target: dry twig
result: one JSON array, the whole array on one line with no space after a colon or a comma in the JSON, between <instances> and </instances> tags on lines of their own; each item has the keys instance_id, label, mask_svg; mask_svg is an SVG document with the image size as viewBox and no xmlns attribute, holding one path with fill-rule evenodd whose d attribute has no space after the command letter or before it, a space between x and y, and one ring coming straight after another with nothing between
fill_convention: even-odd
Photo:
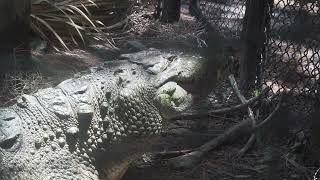
<instances>
[{"instance_id":1,"label":"dry twig","mask_svg":"<svg viewBox=\"0 0 320 180\"><path fill-rule=\"evenodd\" d=\"M269 88L265 88L262 92L262 93L257 96L252 98L248 100L247 101L245 104L241 104L230 107L218 109L212 110L202 113L184 113L181 115L173 118L174 120L179 119L187 119L198 118L207 117L211 115L212 114L221 114L231 112L238 110L240 110L244 108L246 108L251 105L258 101L259 99L269 91Z\"/></svg>"},{"instance_id":2,"label":"dry twig","mask_svg":"<svg viewBox=\"0 0 320 180\"><path fill-rule=\"evenodd\" d=\"M228 76L230 83L233 89L233 90L239 99L242 103L242 104L246 104L247 103L247 99L242 95L239 89L236 81L233 74L232 74ZM244 147L240 150L239 149L238 155L241 156L247 152L250 147L254 144L256 138L256 134L254 133L252 133L249 139ZM256 119L252 110L250 106L247 107L248 111L248 115L250 119L252 122L252 126L256 126Z\"/></svg>"},{"instance_id":3,"label":"dry twig","mask_svg":"<svg viewBox=\"0 0 320 180\"><path fill-rule=\"evenodd\" d=\"M171 151L167 151L154 153L154 156L158 158L165 159L179 156L189 153L193 151L193 149L188 149L190 150L183 150Z\"/></svg>"},{"instance_id":4,"label":"dry twig","mask_svg":"<svg viewBox=\"0 0 320 180\"><path fill-rule=\"evenodd\" d=\"M201 161L202 157L208 153L210 151L223 144L227 142L233 141L238 138L247 135L254 133L261 128L271 120L279 109L281 105L282 101L281 97L280 100L277 106L270 115L259 124L255 126L252 125L252 120L250 119L245 119L239 123L234 126L230 128L224 133L208 142L201 146L197 148L193 151L184 155L169 159L169 163L175 168L190 168ZM281 96L282 97L284 92L283 91Z\"/></svg>"}]
</instances>

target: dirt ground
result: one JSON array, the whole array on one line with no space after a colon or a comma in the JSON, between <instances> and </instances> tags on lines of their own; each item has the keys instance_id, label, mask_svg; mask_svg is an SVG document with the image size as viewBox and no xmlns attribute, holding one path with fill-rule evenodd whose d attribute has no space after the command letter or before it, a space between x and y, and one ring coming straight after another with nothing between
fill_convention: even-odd
<instances>
[{"instance_id":1,"label":"dirt ground","mask_svg":"<svg viewBox=\"0 0 320 180\"><path fill-rule=\"evenodd\" d=\"M246 143L247 138L243 138L220 147L211 152L197 165L189 169L172 169L167 162L168 157L160 158L156 155L160 152L187 150L195 148L223 133L228 128L240 121L245 113L241 112L233 112L229 114L225 114L198 119L181 119L171 122L167 131L154 146L153 152L147 153L130 167L123 180L212 180L235 179L288 179L312 179L318 165L310 161L308 146L303 131L294 134L287 132L285 140L275 144L270 140L265 140L262 136L244 156L238 157L237 153ZM32 87L22 87L18 84L3 86L0 95L0 104L7 105L13 102L8 100L21 93L30 93L39 88L56 85L63 80L71 77L76 73L86 70L91 67L116 58L119 54L136 51L145 47L153 47L191 53L201 53L204 42L205 32L198 21L188 14L187 6L183 4L181 19L178 23L170 24L163 24L155 20L152 15L153 7L146 4L135 7L128 23L128 29L124 29L115 34L114 39L119 49L115 51L104 44L93 43L84 49L74 49L70 52L60 53L45 53L37 50L32 53L37 66L33 76L29 75L23 75L19 76L25 84L30 81L34 83ZM223 82L216 88L201 105L208 109L227 106L238 103L231 98L232 92L227 82ZM11 90L8 96L3 93L13 86L17 89ZM11 75L7 82L12 82ZM272 133L272 130L266 129L265 131Z\"/></svg>"}]
</instances>

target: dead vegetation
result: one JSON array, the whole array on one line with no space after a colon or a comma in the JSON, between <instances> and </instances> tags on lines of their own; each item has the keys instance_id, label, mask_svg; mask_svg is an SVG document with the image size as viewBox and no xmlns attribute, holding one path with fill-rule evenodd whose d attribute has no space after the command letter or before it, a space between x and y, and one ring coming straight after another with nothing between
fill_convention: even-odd
<instances>
[{"instance_id":1,"label":"dead vegetation","mask_svg":"<svg viewBox=\"0 0 320 180\"><path fill-rule=\"evenodd\" d=\"M131 31L137 33L135 36L136 39L138 34L138 40L142 41L157 42L173 41L178 42L185 42L194 41L198 44L194 45L200 47L206 46L206 42L203 39L205 32L203 25L201 22L195 20L195 18L190 15L186 10L182 10L181 18L178 22L170 24L162 23L154 19L153 13L154 7L149 5L144 7L136 7L135 11L129 16L131 27L132 25Z\"/></svg>"},{"instance_id":2,"label":"dead vegetation","mask_svg":"<svg viewBox=\"0 0 320 180\"><path fill-rule=\"evenodd\" d=\"M125 0L114 1L110 0L84 0L80 1L76 0L67 0L58 2L47 0L37 0L32 3L31 22L31 29L42 38L47 41L57 50L62 48L65 50L69 50L68 44L72 44L76 46L84 46L91 40L106 42L110 47L115 48L115 44L109 33L113 28L117 28L116 23L126 18L127 13L129 13L131 5L131 1ZM103 38L100 37L103 33Z\"/></svg>"},{"instance_id":3,"label":"dead vegetation","mask_svg":"<svg viewBox=\"0 0 320 180\"><path fill-rule=\"evenodd\" d=\"M231 142L240 137L245 136L249 134L250 137L244 147L238 151L237 156L243 156L248 150L252 146L256 139L256 131L261 128L269 122L277 112L281 105L281 100L273 111L263 120L257 125L257 119L254 114L251 107L248 103L253 101L251 100L246 100L239 90L235 79L233 75L230 75L229 78L230 83L234 92L237 96L241 102L242 106L241 107L246 107L248 112L247 118L246 118L239 123L232 127L227 130L216 138L208 142L197 148L193 151L178 157L171 159L170 162L175 168L189 168L194 166L204 158L202 157L210 151L227 142ZM230 107L229 110L214 110L217 112L223 112L227 113L230 111L236 110L236 108L241 106L237 105L236 106ZM262 94L266 94L264 93L269 91L267 87ZM259 101L259 98L255 99ZM213 113L214 111L209 112Z\"/></svg>"},{"instance_id":4,"label":"dead vegetation","mask_svg":"<svg viewBox=\"0 0 320 180\"><path fill-rule=\"evenodd\" d=\"M306 142L307 136L301 130L295 133L289 133L281 137L275 130L283 118L288 118L282 114L286 106L283 99L290 97L286 92L279 93L270 98L267 98L269 89L267 88L257 96L255 96L244 103L240 100L241 93L238 90L236 81L233 76L229 76L229 85L221 88L219 92L228 96L227 89L232 89L231 96L238 98L232 103L228 102L224 99L219 100L216 104L217 107L199 114L196 110L186 113L180 117L176 117L165 136L159 143L158 152L151 155L148 161L138 163L129 170L125 180L131 180L142 173L145 178L140 179L156 180L167 179L177 180L184 179L190 180L197 179L201 180L216 179L273 179L278 176L281 179L312 179L314 173L317 169L317 165L312 163L312 157L310 153L311 146ZM268 107L272 109L267 112L257 111L262 104L264 108ZM224 102L222 106L218 106L220 102ZM255 122L250 119L254 118ZM202 124L199 129L199 124Z\"/></svg>"}]
</instances>

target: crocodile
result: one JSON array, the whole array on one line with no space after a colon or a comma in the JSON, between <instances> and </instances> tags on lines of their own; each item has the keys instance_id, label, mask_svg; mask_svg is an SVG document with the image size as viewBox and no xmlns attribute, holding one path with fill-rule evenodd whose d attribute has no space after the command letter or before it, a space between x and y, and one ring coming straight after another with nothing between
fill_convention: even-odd
<instances>
[{"instance_id":1,"label":"crocodile","mask_svg":"<svg viewBox=\"0 0 320 180\"><path fill-rule=\"evenodd\" d=\"M193 94L183 88L183 84L189 84L202 76L206 61L200 56L165 52L155 49L150 49L139 52L121 55L118 60L104 62L101 66L93 67L86 73L81 73L60 83L57 86L39 90L32 94L25 94L19 97L14 105L0 109L0 180L49 180L58 179L69 180L86 179L97 180L104 179L111 180L120 179L131 162L150 149L159 136L163 132L171 117L178 115L189 107L193 101Z\"/></svg>"}]
</instances>

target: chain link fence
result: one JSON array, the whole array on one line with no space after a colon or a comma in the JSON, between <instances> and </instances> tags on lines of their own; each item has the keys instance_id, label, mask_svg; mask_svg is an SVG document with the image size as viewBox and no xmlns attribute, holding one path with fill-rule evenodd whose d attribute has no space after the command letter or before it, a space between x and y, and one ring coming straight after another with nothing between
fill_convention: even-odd
<instances>
[{"instance_id":1,"label":"chain link fence","mask_svg":"<svg viewBox=\"0 0 320 180\"><path fill-rule=\"evenodd\" d=\"M262 21L266 20L264 31L265 37L261 59L261 64L262 72L258 75L262 79L264 86L269 86L272 90L270 94L271 96L281 91L286 90L292 95L287 101L294 109L303 112L309 112L313 110L316 102L318 102L319 81L320 75L319 73L320 63L320 1L316 0L272 0L268 4L266 18L260 17ZM221 46L225 48L232 47L236 52L240 52L233 57L239 61L241 54L241 43L242 33L246 10L246 0L200 0L196 7L200 18L210 26L218 36L222 37L224 42L229 42ZM237 62L231 61L231 66Z\"/></svg>"},{"instance_id":2,"label":"chain link fence","mask_svg":"<svg viewBox=\"0 0 320 180\"><path fill-rule=\"evenodd\" d=\"M301 112L308 112L314 110L314 104L318 102L319 80L319 70L320 66L319 62L320 54L320 11L319 9L320 5L319 1L311 0L275 0L272 9L270 16L271 18L268 39L266 46L267 49L266 54L264 73L265 84L271 87L274 92L285 90L289 91L292 95L289 103L295 107L295 109Z\"/></svg>"},{"instance_id":3,"label":"chain link fence","mask_svg":"<svg viewBox=\"0 0 320 180\"><path fill-rule=\"evenodd\" d=\"M242 27L242 23L245 13L245 0L202 0L200 1L199 2L199 8L203 16L203 18L206 18L208 22L213 28L223 36L226 38L239 39L240 39L241 31Z\"/></svg>"}]
</instances>

